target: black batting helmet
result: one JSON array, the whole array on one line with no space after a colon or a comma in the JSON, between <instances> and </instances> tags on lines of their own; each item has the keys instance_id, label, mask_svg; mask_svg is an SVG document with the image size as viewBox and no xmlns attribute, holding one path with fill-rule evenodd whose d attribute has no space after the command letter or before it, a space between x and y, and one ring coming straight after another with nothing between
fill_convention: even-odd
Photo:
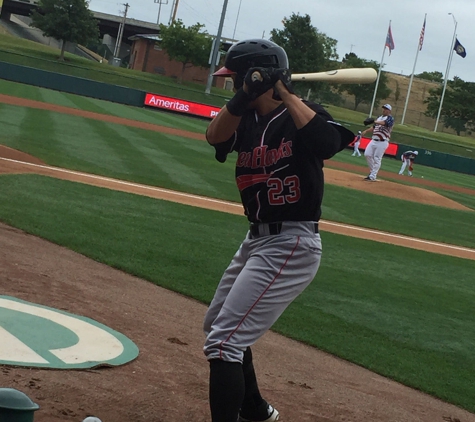
<instances>
[{"instance_id":1,"label":"black batting helmet","mask_svg":"<svg viewBox=\"0 0 475 422\"><path fill-rule=\"evenodd\" d=\"M250 68L255 67L264 67L287 68L289 67L287 55L284 49L276 44L270 41L262 39L250 39L236 43L228 50L225 61L225 65L213 74L213 76L225 76L236 75L234 82L235 89L238 89L242 87L245 75Z\"/></svg>"}]
</instances>

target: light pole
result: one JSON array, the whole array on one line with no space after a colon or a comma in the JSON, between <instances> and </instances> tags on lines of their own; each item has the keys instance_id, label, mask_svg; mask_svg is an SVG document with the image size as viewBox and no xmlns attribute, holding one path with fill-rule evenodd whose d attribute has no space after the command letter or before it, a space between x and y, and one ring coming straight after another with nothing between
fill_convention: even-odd
<instances>
[{"instance_id":1,"label":"light pole","mask_svg":"<svg viewBox=\"0 0 475 422\"><path fill-rule=\"evenodd\" d=\"M240 12L240 11L242 0L240 0L237 14L234 30L233 35L233 41L235 38L235 36L237 25Z\"/></svg>"},{"instance_id":2,"label":"light pole","mask_svg":"<svg viewBox=\"0 0 475 422\"><path fill-rule=\"evenodd\" d=\"M169 26L172 25L175 20L177 12L179 0L173 0L171 11L170 19L168 24Z\"/></svg>"},{"instance_id":3,"label":"light pole","mask_svg":"<svg viewBox=\"0 0 475 422\"><path fill-rule=\"evenodd\" d=\"M159 5L157 21L157 25L161 24L160 23L160 19L161 7L162 4L168 4L168 0L165 1L161 0L154 0L154 3L158 3Z\"/></svg>"},{"instance_id":4,"label":"light pole","mask_svg":"<svg viewBox=\"0 0 475 422\"><path fill-rule=\"evenodd\" d=\"M114 59L118 59L120 54L120 50L123 34L127 16L128 8L131 6L127 3L123 5L125 6L125 8L124 15L122 19L122 21L119 26L118 36L117 38L115 47L114 52Z\"/></svg>"},{"instance_id":5,"label":"light pole","mask_svg":"<svg viewBox=\"0 0 475 422\"><path fill-rule=\"evenodd\" d=\"M221 38L222 30L224 23L228 1L229 0L224 0L223 5L222 11L217 34L215 40L213 49L211 53L211 58L210 69L206 86L205 91L206 94L210 94L213 78L212 74L214 73L216 63L219 52L221 42Z\"/></svg>"},{"instance_id":6,"label":"light pole","mask_svg":"<svg viewBox=\"0 0 475 422\"><path fill-rule=\"evenodd\" d=\"M444 83L443 89L442 93L438 112L435 125L434 132L438 131L437 130L438 125L441 113L443 102L445 94L448 78L450 68L454 49L454 45L456 37L457 23L456 19L452 13L447 13L452 16L454 23L454 32L452 41L450 49L449 57L447 65Z\"/></svg>"}]
</instances>

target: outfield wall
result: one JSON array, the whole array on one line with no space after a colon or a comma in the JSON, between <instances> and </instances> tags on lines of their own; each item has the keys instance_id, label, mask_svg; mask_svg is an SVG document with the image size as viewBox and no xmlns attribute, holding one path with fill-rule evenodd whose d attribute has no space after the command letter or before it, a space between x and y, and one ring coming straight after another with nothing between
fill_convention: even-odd
<instances>
[{"instance_id":1,"label":"outfield wall","mask_svg":"<svg viewBox=\"0 0 475 422\"><path fill-rule=\"evenodd\" d=\"M461 173L475 175L475 160L469 158L451 155L449 154L418 148L403 144L398 144L398 156L399 156L406 151L411 150L418 150L418 155L415 161L418 164L436 168L449 170Z\"/></svg>"},{"instance_id":2,"label":"outfield wall","mask_svg":"<svg viewBox=\"0 0 475 422\"><path fill-rule=\"evenodd\" d=\"M83 78L56 73L30 67L0 62L0 78L12 81L70 93L138 107L143 107L146 92L129 88L98 82Z\"/></svg>"},{"instance_id":3,"label":"outfield wall","mask_svg":"<svg viewBox=\"0 0 475 422\"><path fill-rule=\"evenodd\" d=\"M0 78L10 81L32 85L64 92L113 102L138 107L150 106L157 107L158 101L154 104L150 102L152 97L160 97L160 93L148 93L143 91L99 82L87 79L42 70L30 67L0 62ZM391 151L389 155L397 158L406 150L418 150L417 164L463 173L475 175L475 160L472 159L414 147L405 144L391 144ZM219 108L176 98L162 97L169 101L171 107L160 106L161 109L175 112L179 112L203 118L213 118ZM395 145L397 145L397 150L393 151Z\"/></svg>"}]
</instances>

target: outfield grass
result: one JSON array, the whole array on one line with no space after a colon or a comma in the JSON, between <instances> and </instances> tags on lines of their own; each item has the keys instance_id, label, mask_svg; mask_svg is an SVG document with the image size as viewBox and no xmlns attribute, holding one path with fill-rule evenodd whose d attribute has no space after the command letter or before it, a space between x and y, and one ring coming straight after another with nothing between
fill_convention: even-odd
<instances>
[{"instance_id":1,"label":"outfield grass","mask_svg":"<svg viewBox=\"0 0 475 422\"><path fill-rule=\"evenodd\" d=\"M43 110L0 104L0 122L3 128L0 138L0 143L31 154L40 158L49 164L102 175L180 190L192 187L198 189L196 193L235 201L239 200L233 181L229 174L233 172L232 158L224 166L212 159L212 149L204 142L186 139L160 133ZM27 98L47 101L80 109L171 127L204 134L208 122L201 120L154 110L142 109L19 84L7 84L17 95L30 93ZM469 188L473 188L474 176L422 166L416 164L414 173L416 177L423 176L427 180ZM364 157L352 157L350 150L345 150L332 160L360 165L363 172L367 170ZM398 173L400 166L399 160L384 157L382 169ZM459 194L457 199L467 206L473 208L473 197ZM17 92L25 87L27 92Z\"/></svg>"},{"instance_id":2,"label":"outfield grass","mask_svg":"<svg viewBox=\"0 0 475 422\"><path fill-rule=\"evenodd\" d=\"M168 112L162 112L156 109L148 108L139 108L97 99L52 90L29 85L12 82L0 79L0 93L8 95L77 109L135 120L141 122L156 124L171 127L180 127L184 130L196 132L200 133L204 133L209 121L201 119L179 115ZM0 103L1 107L8 107L10 106Z\"/></svg>"},{"instance_id":3,"label":"outfield grass","mask_svg":"<svg viewBox=\"0 0 475 422\"><path fill-rule=\"evenodd\" d=\"M475 412L475 385L471 377L475 370L475 315L473 311L475 261L439 256L415 250L336 235L324 232L322 236L324 247L322 264L315 281L289 308L274 327L276 331L307 343L463 407ZM1 176L0 191L0 220L117 268L206 303L211 300L216 284L247 230L246 219L242 217L34 175Z\"/></svg>"},{"instance_id":4,"label":"outfield grass","mask_svg":"<svg viewBox=\"0 0 475 422\"><path fill-rule=\"evenodd\" d=\"M159 75L136 71L119 67L107 66L70 54L66 54L67 62L57 62L59 50L30 41L7 35L0 34L0 49L2 61L85 78L116 85L123 86L217 106L222 106L232 94L228 91L211 87L211 94L204 94L204 85L186 82L179 84L173 79ZM400 125L396 124L392 141L410 145L417 148L422 148L471 158L475 158L475 139L443 133L437 133L415 126ZM329 110L335 119L346 124L355 132L362 129L362 122L367 116L360 112L334 106L328 106Z\"/></svg>"}]
</instances>

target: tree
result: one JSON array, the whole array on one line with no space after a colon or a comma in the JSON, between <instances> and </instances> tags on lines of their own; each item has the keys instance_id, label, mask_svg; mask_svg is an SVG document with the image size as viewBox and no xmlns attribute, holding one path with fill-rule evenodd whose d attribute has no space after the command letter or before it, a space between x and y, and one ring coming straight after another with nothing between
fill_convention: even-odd
<instances>
[{"instance_id":1,"label":"tree","mask_svg":"<svg viewBox=\"0 0 475 422\"><path fill-rule=\"evenodd\" d=\"M197 66L208 68L209 64L208 61L212 46L212 39L206 31L201 31L204 25L198 23L188 27L185 27L182 21L179 19L173 22L170 26L160 25L160 29L161 45L171 59L182 63L182 71L178 80L181 84L186 68Z\"/></svg>"},{"instance_id":2,"label":"tree","mask_svg":"<svg viewBox=\"0 0 475 422\"><path fill-rule=\"evenodd\" d=\"M396 88L394 94L396 105L399 100L401 92L398 81L394 82L396 83Z\"/></svg>"},{"instance_id":3,"label":"tree","mask_svg":"<svg viewBox=\"0 0 475 422\"><path fill-rule=\"evenodd\" d=\"M66 42L76 43L85 45L91 42L97 41L99 37L98 23L89 9L87 0L39 0L37 9L31 15L32 21L31 25L41 30L44 36L51 37L62 41L62 46L59 60L64 60L64 54Z\"/></svg>"},{"instance_id":4,"label":"tree","mask_svg":"<svg viewBox=\"0 0 475 422\"><path fill-rule=\"evenodd\" d=\"M443 75L442 73L438 71L428 72L425 71L421 73L416 75L415 76L421 79L429 80L430 81L443 83Z\"/></svg>"},{"instance_id":5,"label":"tree","mask_svg":"<svg viewBox=\"0 0 475 422\"><path fill-rule=\"evenodd\" d=\"M354 109L355 111L360 103L372 104L376 83L372 84L343 84L339 85L338 90L341 92L346 92L349 94L354 96ZM379 65L374 61L370 61L360 58L354 53L347 53L342 61L343 68L358 68L371 67L378 71ZM378 100L386 98L390 95L391 91L387 85L388 79L384 72L381 73L376 94L376 98L375 105L377 105Z\"/></svg>"},{"instance_id":6,"label":"tree","mask_svg":"<svg viewBox=\"0 0 475 422\"><path fill-rule=\"evenodd\" d=\"M454 77L453 81L448 81L441 112L441 116L445 127L454 129L459 137L461 133L475 129L475 83L471 82L466 82L458 77ZM436 119L440 106L440 102L443 86L429 90L429 96L424 102L428 105L425 114Z\"/></svg>"},{"instance_id":7,"label":"tree","mask_svg":"<svg viewBox=\"0 0 475 422\"><path fill-rule=\"evenodd\" d=\"M318 31L316 27L312 26L310 16L307 14L303 16L294 13L288 18L283 18L284 29L280 30L276 29L271 30L271 40L285 49L289 59L289 65L292 73L310 73L329 70L334 66L333 62L339 59L336 51L337 41ZM329 83L319 83L299 82L294 84L295 91L302 94L306 92L310 89L318 94L319 100L324 101L336 95L331 91Z\"/></svg>"}]
</instances>

